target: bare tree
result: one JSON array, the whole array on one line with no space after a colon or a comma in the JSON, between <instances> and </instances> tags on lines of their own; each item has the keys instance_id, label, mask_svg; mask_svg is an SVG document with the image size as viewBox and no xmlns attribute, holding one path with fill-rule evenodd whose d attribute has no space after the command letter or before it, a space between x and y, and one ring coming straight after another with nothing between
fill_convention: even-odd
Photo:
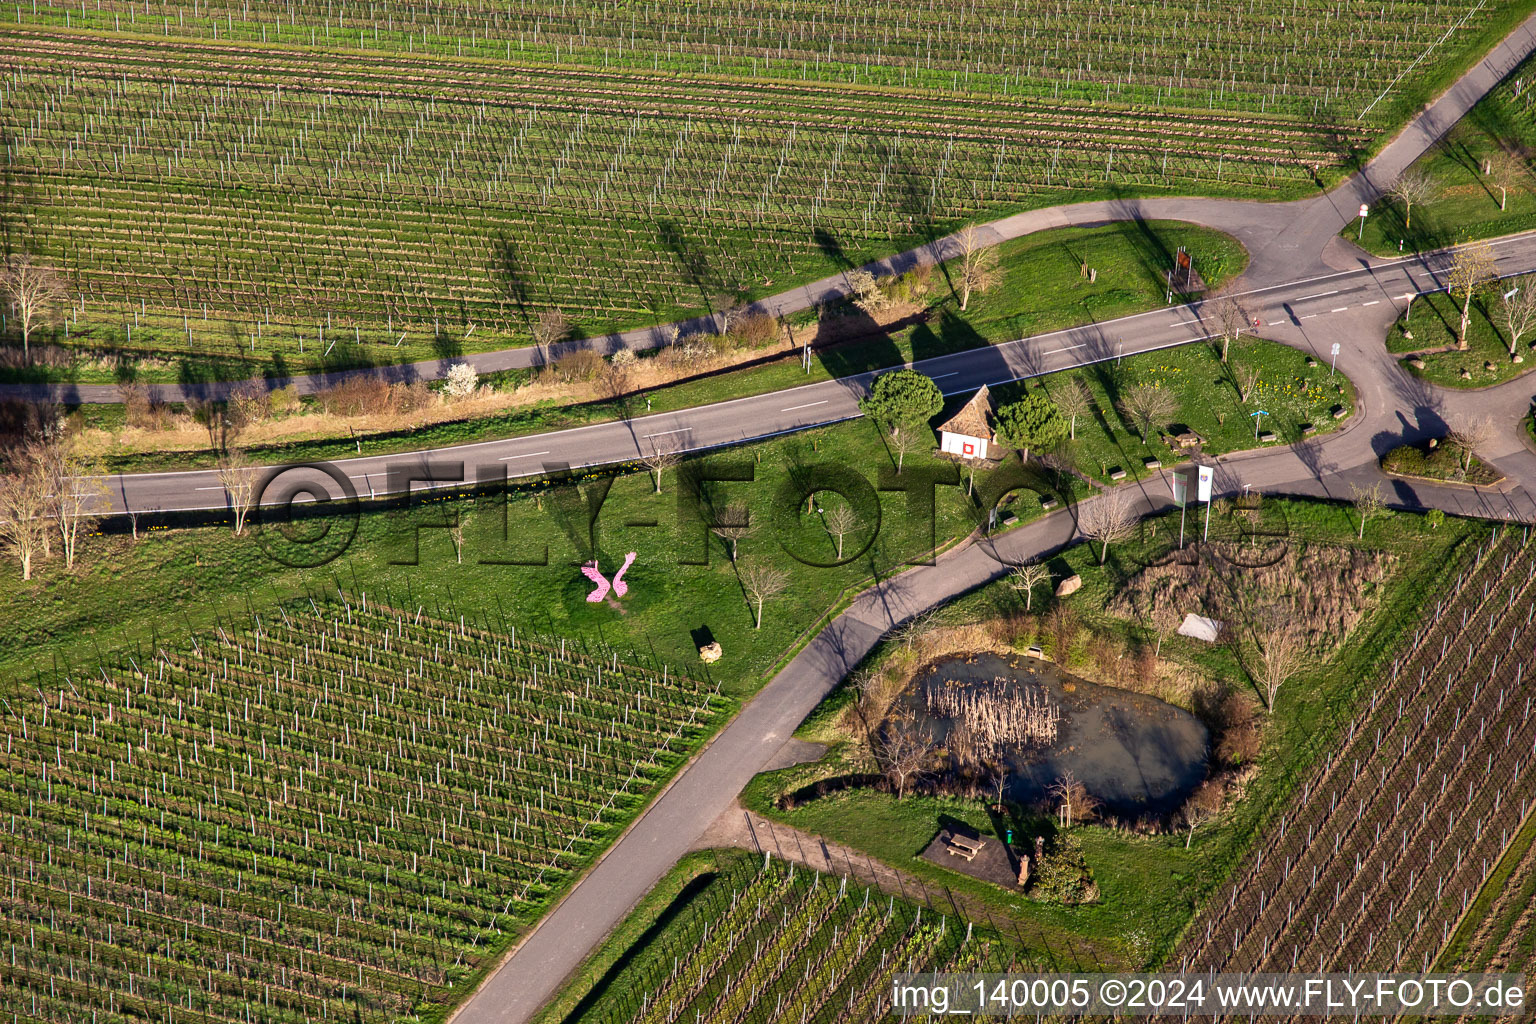
<instances>
[{"instance_id":1,"label":"bare tree","mask_svg":"<svg viewBox=\"0 0 1536 1024\"><path fill-rule=\"evenodd\" d=\"M621 401L629 393L631 386L631 374L626 366L609 361L597 374L594 385L597 396L604 401L623 405L627 405Z\"/></svg>"},{"instance_id":2,"label":"bare tree","mask_svg":"<svg viewBox=\"0 0 1536 1024\"><path fill-rule=\"evenodd\" d=\"M1078 417L1086 414L1091 408L1090 396L1080 378L1072 377L1051 396L1060 414L1068 418L1070 439L1075 441L1075 424Z\"/></svg>"},{"instance_id":3,"label":"bare tree","mask_svg":"<svg viewBox=\"0 0 1536 1024\"><path fill-rule=\"evenodd\" d=\"M1165 639L1176 631L1183 621L1175 605L1170 601L1158 601L1154 599L1147 617L1148 624L1157 638L1153 657L1160 657L1161 646Z\"/></svg>"},{"instance_id":4,"label":"bare tree","mask_svg":"<svg viewBox=\"0 0 1536 1024\"><path fill-rule=\"evenodd\" d=\"M258 470L242 450L232 447L219 459L217 473L219 481L225 492L233 518L234 535L244 535L247 520L255 500L258 477Z\"/></svg>"},{"instance_id":5,"label":"bare tree","mask_svg":"<svg viewBox=\"0 0 1536 1024\"><path fill-rule=\"evenodd\" d=\"M653 443L649 452L641 455L640 460L647 468L653 478L655 493L661 493L663 476L665 471L676 466L680 460L680 454L673 448Z\"/></svg>"},{"instance_id":6,"label":"bare tree","mask_svg":"<svg viewBox=\"0 0 1536 1024\"><path fill-rule=\"evenodd\" d=\"M1013 567L1009 572L1007 582L1010 588L1022 594L1026 602L1026 611L1030 611L1032 604L1032 593L1038 587L1051 581L1052 575L1047 566L1041 563L1029 562Z\"/></svg>"},{"instance_id":7,"label":"bare tree","mask_svg":"<svg viewBox=\"0 0 1536 1024\"><path fill-rule=\"evenodd\" d=\"M1363 532L1368 521L1381 513L1385 506L1378 483L1367 490L1351 483L1352 502L1355 508L1359 524L1358 537L1363 540Z\"/></svg>"},{"instance_id":8,"label":"bare tree","mask_svg":"<svg viewBox=\"0 0 1536 1024\"><path fill-rule=\"evenodd\" d=\"M1414 205L1426 204L1434 199L1438 193L1438 188L1432 178L1424 172L1414 168L1405 169L1388 187L1387 194L1402 203L1405 208L1405 227L1411 229L1411 210Z\"/></svg>"},{"instance_id":9,"label":"bare tree","mask_svg":"<svg viewBox=\"0 0 1536 1024\"><path fill-rule=\"evenodd\" d=\"M0 478L0 539L18 561L24 581L31 579L33 562L42 552L49 529L45 517L47 510L45 488L40 475L34 472L26 472Z\"/></svg>"},{"instance_id":10,"label":"bare tree","mask_svg":"<svg viewBox=\"0 0 1536 1024\"><path fill-rule=\"evenodd\" d=\"M1457 452L1458 464L1463 474L1470 471L1473 460L1478 450L1485 448L1492 442L1496 432L1492 420L1488 417L1462 414L1453 417L1445 442Z\"/></svg>"},{"instance_id":11,"label":"bare tree","mask_svg":"<svg viewBox=\"0 0 1536 1024\"><path fill-rule=\"evenodd\" d=\"M1257 367L1243 364L1232 364L1232 372L1237 385L1238 394L1241 403L1247 404L1261 377L1261 372Z\"/></svg>"},{"instance_id":12,"label":"bare tree","mask_svg":"<svg viewBox=\"0 0 1536 1024\"><path fill-rule=\"evenodd\" d=\"M881 732L875 753L883 773L896 788L897 800L903 799L910 784L924 774L932 754L932 740L926 729L913 724L910 714L889 723Z\"/></svg>"},{"instance_id":13,"label":"bare tree","mask_svg":"<svg viewBox=\"0 0 1536 1024\"><path fill-rule=\"evenodd\" d=\"M1076 779L1075 774L1068 770L1049 786L1048 791L1058 804L1058 819L1063 828L1071 828L1076 821L1090 818L1098 803L1082 783Z\"/></svg>"},{"instance_id":14,"label":"bare tree","mask_svg":"<svg viewBox=\"0 0 1536 1024\"><path fill-rule=\"evenodd\" d=\"M1485 242L1476 242L1460 247L1455 251L1447 276L1448 292L1454 297L1461 296L1461 317L1457 343L1458 350L1464 350L1468 347L1467 336L1470 320L1470 303L1477 290L1496 277L1495 256L1492 247Z\"/></svg>"},{"instance_id":15,"label":"bare tree","mask_svg":"<svg viewBox=\"0 0 1536 1024\"><path fill-rule=\"evenodd\" d=\"M4 296L7 305L15 314L22 327L24 355L29 354L30 334L52 315L54 305L64 299L66 293L62 279L52 268L38 263L25 254L12 257L0 273L0 291Z\"/></svg>"},{"instance_id":16,"label":"bare tree","mask_svg":"<svg viewBox=\"0 0 1536 1024\"><path fill-rule=\"evenodd\" d=\"M1218 299L1213 309L1221 340L1221 362L1227 363L1230 343L1239 338L1249 324L1249 313L1239 300L1232 296L1224 296Z\"/></svg>"},{"instance_id":17,"label":"bare tree","mask_svg":"<svg viewBox=\"0 0 1536 1024\"><path fill-rule=\"evenodd\" d=\"M1500 206L1501 212L1507 209L1508 190L1521 188L1529 183L1529 172L1524 160L1518 154L1499 148L1487 161L1488 172L1493 184L1501 190Z\"/></svg>"},{"instance_id":18,"label":"bare tree","mask_svg":"<svg viewBox=\"0 0 1536 1024\"><path fill-rule=\"evenodd\" d=\"M1254 665L1256 678L1264 690L1267 709L1272 711L1280 689L1299 669L1305 656L1305 643L1304 638L1293 617L1283 610L1275 609L1260 617L1254 628Z\"/></svg>"},{"instance_id":19,"label":"bare tree","mask_svg":"<svg viewBox=\"0 0 1536 1024\"><path fill-rule=\"evenodd\" d=\"M1536 275L1530 275L1507 283L1516 290L1514 295L1501 298L1497 311L1500 325L1503 329L1511 357L1516 356L1518 344L1522 337L1536 327Z\"/></svg>"},{"instance_id":20,"label":"bare tree","mask_svg":"<svg viewBox=\"0 0 1536 1024\"><path fill-rule=\"evenodd\" d=\"M892 450L897 454L897 473L900 474L903 468L905 456L925 446L926 443L916 428L893 424L887 436L887 442Z\"/></svg>"},{"instance_id":21,"label":"bare tree","mask_svg":"<svg viewBox=\"0 0 1536 1024\"><path fill-rule=\"evenodd\" d=\"M1121 402L1128 416L1138 427L1142 442L1146 444L1152 422L1163 422L1178 412L1179 406L1178 400L1170 389L1164 389L1152 384L1139 384L1127 389Z\"/></svg>"},{"instance_id":22,"label":"bare tree","mask_svg":"<svg viewBox=\"0 0 1536 1024\"><path fill-rule=\"evenodd\" d=\"M735 504L726 508L711 527L713 533L729 543L731 563L736 563L738 542L750 535L755 528L747 508L744 504Z\"/></svg>"},{"instance_id":23,"label":"bare tree","mask_svg":"<svg viewBox=\"0 0 1536 1024\"><path fill-rule=\"evenodd\" d=\"M985 292L997 283L1000 276L998 268L999 259L996 247L983 244L976 226L972 223L960 231L958 238L961 251L958 278L961 299L959 309L966 311L972 292Z\"/></svg>"},{"instance_id":24,"label":"bare tree","mask_svg":"<svg viewBox=\"0 0 1536 1024\"><path fill-rule=\"evenodd\" d=\"M462 563L462 551L465 535L465 517L461 515L456 515L452 524L449 528L448 532L455 551L457 565Z\"/></svg>"},{"instance_id":25,"label":"bare tree","mask_svg":"<svg viewBox=\"0 0 1536 1024\"><path fill-rule=\"evenodd\" d=\"M1218 816L1225 804L1225 794L1221 784L1207 778L1190 796L1179 813L1188 831L1186 841L1186 849L1190 848L1195 830Z\"/></svg>"},{"instance_id":26,"label":"bare tree","mask_svg":"<svg viewBox=\"0 0 1536 1024\"><path fill-rule=\"evenodd\" d=\"M570 331L570 320L558 307L541 311L531 327L531 333L536 346L546 348L564 339Z\"/></svg>"},{"instance_id":27,"label":"bare tree","mask_svg":"<svg viewBox=\"0 0 1536 1024\"><path fill-rule=\"evenodd\" d=\"M840 561L843 556L843 544L845 535L857 529L861 521L861 517L853 506L845 501L840 501L828 508L824 514L824 523L828 533L834 537L836 542L837 557Z\"/></svg>"},{"instance_id":28,"label":"bare tree","mask_svg":"<svg viewBox=\"0 0 1536 1024\"><path fill-rule=\"evenodd\" d=\"M41 478L45 491L48 515L52 518L60 539L67 568L72 568L78 552L79 540L98 522L108 490L95 471L75 450L72 440L56 430L30 446L27 453Z\"/></svg>"},{"instance_id":29,"label":"bare tree","mask_svg":"<svg viewBox=\"0 0 1536 1024\"><path fill-rule=\"evenodd\" d=\"M1099 564L1106 562L1108 545L1127 536L1137 521L1127 490L1123 488L1113 488L1083 504L1079 521L1079 531L1091 541L1099 541L1102 545Z\"/></svg>"},{"instance_id":30,"label":"bare tree","mask_svg":"<svg viewBox=\"0 0 1536 1024\"><path fill-rule=\"evenodd\" d=\"M789 574L784 570L762 563L751 563L740 568L740 577L744 588L755 606L755 615L754 628L760 628L764 605L767 600L780 594L787 589L789 582Z\"/></svg>"}]
</instances>

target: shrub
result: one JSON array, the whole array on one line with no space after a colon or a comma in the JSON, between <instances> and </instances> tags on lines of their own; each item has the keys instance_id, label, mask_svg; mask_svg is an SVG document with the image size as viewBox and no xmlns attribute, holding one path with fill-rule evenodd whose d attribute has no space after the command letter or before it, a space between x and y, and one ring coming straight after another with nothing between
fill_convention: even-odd
<instances>
[{"instance_id":1,"label":"shrub","mask_svg":"<svg viewBox=\"0 0 1536 1024\"><path fill-rule=\"evenodd\" d=\"M417 411L430 405L436 398L427 381L417 381L410 383L395 383L390 386L390 403L396 411L407 413Z\"/></svg>"},{"instance_id":2,"label":"shrub","mask_svg":"<svg viewBox=\"0 0 1536 1024\"><path fill-rule=\"evenodd\" d=\"M269 393L263 388L254 384L245 384L235 389L231 394L227 404L227 414L232 424L238 429L263 421L268 418L271 412L271 401Z\"/></svg>"},{"instance_id":3,"label":"shrub","mask_svg":"<svg viewBox=\"0 0 1536 1024\"><path fill-rule=\"evenodd\" d=\"M169 411L163 403L156 401L144 386L134 383L119 385L124 404L127 426L149 430L165 430L169 417Z\"/></svg>"},{"instance_id":4,"label":"shrub","mask_svg":"<svg viewBox=\"0 0 1536 1024\"><path fill-rule=\"evenodd\" d=\"M591 382L603 369L606 361L597 352L587 349L581 349L561 357L554 365L555 376L563 383L582 382Z\"/></svg>"},{"instance_id":5,"label":"shrub","mask_svg":"<svg viewBox=\"0 0 1536 1024\"><path fill-rule=\"evenodd\" d=\"M753 313L738 319L730 329L729 334L738 346L753 349L765 347L777 339L779 332L777 323L773 317L760 313Z\"/></svg>"},{"instance_id":6,"label":"shrub","mask_svg":"<svg viewBox=\"0 0 1536 1024\"><path fill-rule=\"evenodd\" d=\"M633 350L626 348L622 348L613 354L610 360L612 366L620 368L625 368L633 365L639 360Z\"/></svg>"},{"instance_id":7,"label":"shrub","mask_svg":"<svg viewBox=\"0 0 1536 1024\"><path fill-rule=\"evenodd\" d=\"M272 390L268 397L268 404L271 416L282 417L293 413L300 407L301 401L295 388L291 385Z\"/></svg>"},{"instance_id":8,"label":"shrub","mask_svg":"<svg viewBox=\"0 0 1536 1024\"><path fill-rule=\"evenodd\" d=\"M470 396L478 387L478 372L465 361L450 365L444 375L444 393L450 398L456 399Z\"/></svg>"},{"instance_id":9,"label":"shrub","mask_svg":"<svg viewBox=\"0 0 1536 1024\"><path fill-rule=\"evenodd\" d=\"M1068 904L1091 902L1097 898L1097 889L1078 840L1069 833L1058 833L1049 844L1039 863L1033 866L1032 894L1037 898Z\"/></svg>"}]
</instances>

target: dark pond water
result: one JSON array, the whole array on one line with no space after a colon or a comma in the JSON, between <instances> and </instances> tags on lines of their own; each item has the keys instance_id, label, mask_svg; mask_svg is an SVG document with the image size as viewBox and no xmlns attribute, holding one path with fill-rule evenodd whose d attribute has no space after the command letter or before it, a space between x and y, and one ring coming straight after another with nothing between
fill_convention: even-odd
<instances>
[{"instance_id":1,"label":"dark pond water","mask_svg":"<svg viewBox=\"0 0 1536 1024\"><path fill-rule=\"evenodd\" d=\"M1069 770L1101 803L1104 811L1123 817L1157 816L1176 810L1207 775L1208 730L1198 719L1181 709L1151 697L1078 679L1043 660L982 655L947 658L916 677L897 705L912 714L917 725L926 725L939 745L947 744L953 719L928 713L924 692L930 685L957 691L1043 697L1061 713L1054 739L1005 750L1001 759L1009 774L1005 792L1010 800L1023 804L1048 801L1049 787Z\"/></svg>"}]
</instances>

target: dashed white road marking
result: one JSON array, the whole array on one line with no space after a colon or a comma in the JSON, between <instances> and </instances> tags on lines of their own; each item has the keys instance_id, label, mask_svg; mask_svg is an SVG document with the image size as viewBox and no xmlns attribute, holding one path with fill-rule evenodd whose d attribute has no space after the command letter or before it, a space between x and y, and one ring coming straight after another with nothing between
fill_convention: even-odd
<instances>
[{"instance_id":1,"label":"dashed white road marking","mask_svg":"<svg viewBox=\"0 0 1536 1024\"><path fill-rule=\"evenodd\" d=\"M1339 290L1335 289L1335 290L1328 291L1300 297L1293 301L1303 301L1316 298L1331 296L1339 293Z\"/></svg>"},{"instance_id":2,"label":"dashed white road marking","mask_svg":"<svg viewBox=\"0 0 1536 1024\"><path fill-rule=\"evenodd\" d=\"M499 458L498 461L509 461L550 454L549 450L537 452L529 453Z\"/></svg>"},{"instance_id":3,"label":"dashed white road marking","mask_svg":"<svg viewBox=\"0 0 1536 1024\"><path fill-rule=\"evenodd\" d=\"M1330 310L1330 313L1335 313L1345 311L1350 307L1339 307Z\"/></svg>"},{"instance_id":4,"label":"dashed white road marking","mask_svg":"<svg viewBox=\"0 0 1536 1024\"><path fill-rule=\"evenodd\" d=\"M1303 320L1307 319L1314 318L1320 314L1309 314L1300 317L1297 319Z\"/></svg>"},{"instance_id":5,"label":"dashed white road marking","mask_svg":"<svg viewBox=\"0 0 1536 1024\"><path fill-rule=\"evenodd\" d=\"M644 435L645 438L649 438L653 437L686 432L691 431L692 427L685 427L672 430L653 433L651 434Z\"/></svg>"},{"instance_id":6,"label":"dashed white road marking","mask_svg":"<svg viewBox=\"0 0 1536 1024\"><path fill-rule=\"evenodd\" d=\"M1380 300L1374 300L1361 304L1364 306L1373 306L1379 304Z\"/></svg>"},{"instance_id":7,"label":"dashed white road marking","mask_svg":"<svg viewBox=\"0 0 1536 1024\"><path fill-rule=\"evenodd\" d=\"M818 406L828 404L829 400L824 400L782 409L779 411L795 411Z\"/></svg>"}]
</instances>

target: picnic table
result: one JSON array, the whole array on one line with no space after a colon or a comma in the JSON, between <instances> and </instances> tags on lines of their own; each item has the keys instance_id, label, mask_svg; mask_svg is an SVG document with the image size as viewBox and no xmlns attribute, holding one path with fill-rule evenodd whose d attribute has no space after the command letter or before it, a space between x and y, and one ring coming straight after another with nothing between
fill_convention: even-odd
<instances>
[{"instance_id":1,"label":"picnic table","mask_svg":"<svg viewBox=\"0 0 1536 1024\"><path fill-rule=\"evenodd\" d=\"M982 849L983 844L979 838L974 838L951 832L946 835L946 849L949 854L962 857L967 861L971 861Z\"/></svg>"}]
</instances>

